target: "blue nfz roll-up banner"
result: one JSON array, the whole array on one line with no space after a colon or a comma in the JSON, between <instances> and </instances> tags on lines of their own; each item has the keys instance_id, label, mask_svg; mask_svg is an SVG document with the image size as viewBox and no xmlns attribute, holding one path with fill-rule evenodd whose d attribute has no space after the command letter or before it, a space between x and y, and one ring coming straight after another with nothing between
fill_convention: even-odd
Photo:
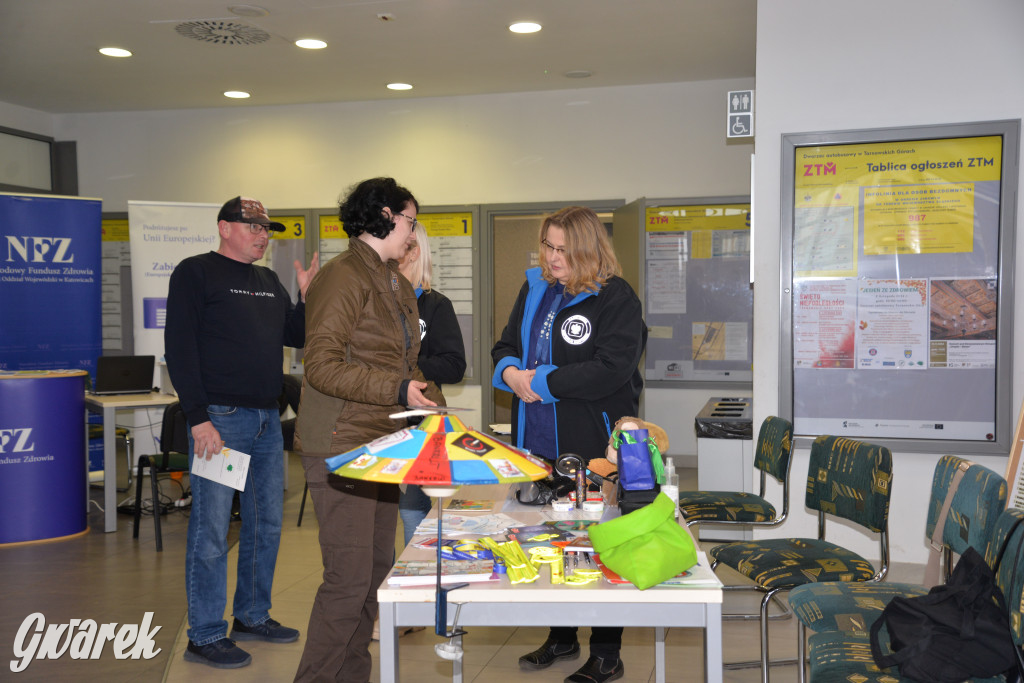
<instances>
[{"instance_id":1,"label":"blue nfz roll-up banner","mask_svg":"<svg viewBox=\"0 0 1024 683\"><path fill-rule=\"evenodd\" d=\"M0 350L0 370L75 369L93 371L95 359L101 352L101 200L57 196L0 194Z\"/></svg>"}]
</instances>

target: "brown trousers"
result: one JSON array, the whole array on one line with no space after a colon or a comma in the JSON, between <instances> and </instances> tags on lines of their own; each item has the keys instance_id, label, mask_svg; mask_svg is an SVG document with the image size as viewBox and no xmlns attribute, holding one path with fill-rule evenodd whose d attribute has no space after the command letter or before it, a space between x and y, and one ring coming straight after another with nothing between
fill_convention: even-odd
<instances>
[{"instance_id":1,"label":"brown trousers","mask_svg":"<svg viewBox=\"0 0 1024 683\"><path fill-rule=\"evenodd\" d=\"M377 614L377 590L392 566L397 522L399 489L396 485L378 484L328 475L323 458L303 455L303 464L319 527L319 539L324 567L323 582L317 591L307 631L307 637L295 682L326 682L367 683L370 679L372 662L369 650L373 624Z\"/></svg>"}]
</instances>

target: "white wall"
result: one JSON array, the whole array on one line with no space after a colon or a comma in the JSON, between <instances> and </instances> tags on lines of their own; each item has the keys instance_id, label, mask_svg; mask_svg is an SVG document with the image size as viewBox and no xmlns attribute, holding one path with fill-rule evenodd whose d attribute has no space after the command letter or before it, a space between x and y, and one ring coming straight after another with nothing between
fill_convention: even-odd
<instances>
[{"instance_id":1,"label":"white wall","mask_svg":"<svg viewBox=\"0 0 1024 683\"><path fill-rule=\"evenodd\" d=\"M124 211L128 200L219 202L240 192L258 197L271 209L331 207L349 184L380 173L396 176L426 205L537 202L640 197L677 198L749 194L749 142L725 139L726 92L754 87L753 79L450 98L412 99L318 105L64 115L15 116L18 108L0 106L0 124L77 141L81 194L102 198L104 211ZM649 391L644 404L649 418L668 429L673 454L696 454L693 418L709 397L729 392L664 390ZM461 397L459 406L470 400L479 410L480 390L476 386Z\"/></svg>"},{"instance_id":2,"label":"white wall","mask_svg":"<svg viewBox=\"0 0 1024 683\"><path fill-rule=\"evenodd\" d=\"M81 194L103 198L105 211L124 211L128 199L215 202L242 192L260 198L270 208L329 207L350 184L374 175L392 175L412 190L422 204L468 204L617 198L747 194L750 144L727 144L724 134L724 104L727 90L753 87L752 79L468 97L413 99L317 105L66 115L53 117L59 138L77 140Z\"/></svg>"},{"instance_id":3,"label":"white wall","mask_svg":"<svg viewBox=\"0 0 1024 683\"><path fill-rule=\"evenodd\" d=\"M986 0L972 4L951 0L864 0L855 4L802 0L774 0L758 3L755 204L756 250L754 388L755 423L778 410L780 281L778 245L779 241L781 134L791 133L1011 119L1024 117L1024 40L1024 4L1018 0ZM940 454L895 453L891 507L893 560L921 562L925 561L924 528L932 471ZM794 517L782 527L787 536L815 536L814 519L803 510L801 490L808 463L807 450L796 454L792 470L798 499L793 501ZM1015 351L1013 381L1014 420L1024 391L1024 355ZM850 530L841 538L867 557L877 557L877 546ZM1021 348L1024 297L1018 286L1013 321L1017 349ZM1003 474L1007 459L993 456L971 458ZM1017 238L1016 282L1024 272L1024 239Z\"/></svg>"},{"instance_id":4,"label":"white wall","mask_svg":"<svg viewBox=\"0 0 1024 683\"><path fill-rule=\"evenodd\" d=\"M54 121L52 116L40 111L26 108L0 101L0 126L52 137L54 136Z\"/></svg>"}]
</instances>

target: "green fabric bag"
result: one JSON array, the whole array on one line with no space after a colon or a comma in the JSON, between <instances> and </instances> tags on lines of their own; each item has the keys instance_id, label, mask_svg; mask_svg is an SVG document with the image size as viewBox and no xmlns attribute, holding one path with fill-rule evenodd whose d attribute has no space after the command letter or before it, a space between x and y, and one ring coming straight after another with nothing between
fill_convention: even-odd
<instances>
[{"instance_id":1,"label":"green fabric bag","mask_svg":"<svg viewBox=\"0 0 1024 683\"><path fill-rule=\"evenodd\" d=\"M694 566L697 562L697 552L692 536L677 523L674 514L675 503L666 495L659 493L652 503L620 517L588 528L588 535L602 563L642 590L658 584Z\"/></svg>"}]
</instances>

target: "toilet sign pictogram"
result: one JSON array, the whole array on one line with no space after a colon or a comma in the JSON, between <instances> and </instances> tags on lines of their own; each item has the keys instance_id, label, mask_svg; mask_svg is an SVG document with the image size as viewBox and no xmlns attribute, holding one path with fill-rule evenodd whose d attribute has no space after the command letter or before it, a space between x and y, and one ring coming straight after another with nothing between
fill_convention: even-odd
<instances>
[{"instance_id":1,"label":"toilet sign pictogram","mask_svg":"<svg viewBox=\"0 0 1024 683\"><path fill-rule=\"evenodd\" d=\"M754 90L743 90L741 91L728 91L727 138L733 138L754 137L753 124Z\"/></svg>"}]
</instances>

